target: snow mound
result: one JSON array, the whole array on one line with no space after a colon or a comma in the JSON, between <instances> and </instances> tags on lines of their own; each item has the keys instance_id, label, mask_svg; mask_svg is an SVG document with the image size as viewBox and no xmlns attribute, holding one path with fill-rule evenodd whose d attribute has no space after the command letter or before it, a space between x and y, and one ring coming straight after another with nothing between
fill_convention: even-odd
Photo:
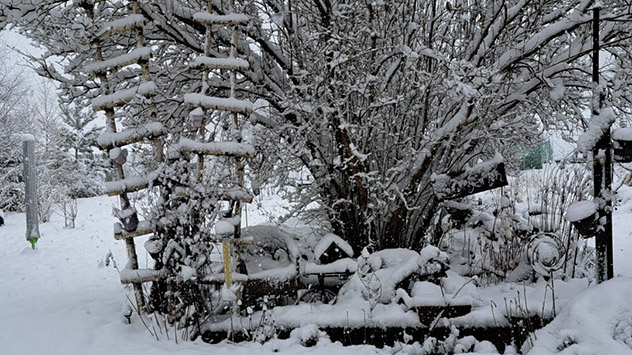
<instances>
[{"instance_id":1,"label":"snow mound","mask_svg":"<svg viewBox=\"0 0 632 355\"><path fill-rule=\"evenodd\" d=\"M603 283L582 292L569 302L562 312L546 327L536 332L536 340L531 349L527 342L522 350L530 355L561 354L632 354L632 304L629 300L629 296L632 291L632 278L620 277Z\"/></svg>"}]
</instances>

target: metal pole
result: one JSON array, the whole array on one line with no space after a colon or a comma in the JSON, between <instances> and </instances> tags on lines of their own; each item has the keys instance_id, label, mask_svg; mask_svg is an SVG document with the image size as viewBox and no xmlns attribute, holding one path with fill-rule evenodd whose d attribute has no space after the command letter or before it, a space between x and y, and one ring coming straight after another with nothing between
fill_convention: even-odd
<instances>
[{"instance_id":1,"label":"metal pole","mask_svg":"<svg viewBox=\"0 0 632 355\"><path fill-rule=\"evenodd\" d=\"M602 136L593 149L594 197L599 206L601 219L600 224L604 227L599 229L596 235L597 277L597 282L600 283L613 277L612 225L612 199L611 195L612 171L611 144L610 130L608 129ZM593 49L592 54L593 58L592 79L594 83L592 106L592 121L596 120L600 114L604 99L604 93L599 84L599 56L600 48L599 37L600 7L593 7Z\"/></svg>"},{"instance_id":2,"label":"metal pole","mask_svg":"<svg viewBox=\"0 0 632 355\"><path fill-rule=\"evenodd\" d=\"M26 231L25 238L30 242L33 249L35 249L35 244L40 237L38 215L36 179L35 160L34 147L35 143L31 136L25 136L23 143L24 165L25 198L26 218Z\"/></svg>"}]
</instances>

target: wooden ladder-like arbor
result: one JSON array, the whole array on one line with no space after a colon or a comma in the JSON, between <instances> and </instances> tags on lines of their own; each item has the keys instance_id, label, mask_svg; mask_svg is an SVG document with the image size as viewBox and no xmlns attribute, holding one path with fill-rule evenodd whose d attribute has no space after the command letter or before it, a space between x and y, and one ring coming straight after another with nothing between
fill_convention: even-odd
<instances>
[{"instance_id":1,"label":"wooden ladder-like arbor","mask_svg":"<svg viewBox=\"0 0 632 355\"><path fill-rule=\"evenodd\" d=\"M95 74L100 82L102 95L92 100L93 111L104 111L106 118L106 132L98 138L98 143L102 149L108 150L115 178L106 184L106 193L111 196L119 196L120 208L114 211L120 221L114 224L114 238L125 242L129 261L120 274L122 284L133 284L138 312L146 306L142 286L144 282L157 281L168 276L167 270L143 269L139 268L134 237L156 233L156 221L140 221L128 195L155 185L161 173L161 166L165 164L164 141L168 138L164 125L157 120L156 106L152 99L159 90L150 75L149 64L151 49L145 46L143 31L145 19L141 13L138 1L134 0L131 4L132 13L125 17L103 23L94 40L97 51L96 61L86 66L85 71ZM199 120L195 139L182 138L171 148L178 153L192 153L197 155L199 182L202 177L207 156L234 157L237 174L237 187L219 192L218 200L231 200L232 215L217 222L215 226L216 235L224 240L225 268L225 281L230 287L230 245L240 237L240 219L243 203L251 203L252 195L244 188L244 158L254 157L255 148L242 142L240 131L240 118L249 115L252 110L252 102L237 99L237 72L249 69L248 61L238 58L237 47L239 26L247 23L249 19L246 15L232 13L235 0L231 0L228 11L223 14L213 13L212 1L208 1L206 10L193 14L193 20L205 26L206 32L204 55L195 59L190 66L195 69L203 69L202 90L198 93L184 94L184 103L193 107L192 118ZM126 152L123 147L148 140L152 143L156 168L145 176L126 176L123 166L126 162ZM124 107L138 95L145 97L147 115L142 123L119 131L115 108ZM206 118L208 111L230 112L232 138L228 141L207 141ZM136 47L123 54L104 58L100 45L100 38L125 32L134 33L136 40ZM122 68L134 64L140 66L142 75L137 86L116 92L107 78ZM219 58L210 56L212 28L220 25L229 27L232 31L229 57ZM226 98L207 96L209 74L217 70L230 72L230 96Z\"/></svg>"}]
</instances>

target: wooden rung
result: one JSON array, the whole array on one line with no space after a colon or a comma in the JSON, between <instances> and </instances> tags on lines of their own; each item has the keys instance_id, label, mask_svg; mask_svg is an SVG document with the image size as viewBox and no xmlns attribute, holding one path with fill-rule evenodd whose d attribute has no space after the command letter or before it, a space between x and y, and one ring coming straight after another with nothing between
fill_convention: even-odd
<instances>
[{"instance_id":1,"label":"wooden rung","mask_svg":"<svg viewBox=\"0 0 632 355\"><path fill-rule=\"evenodd\" d=\"M154 281L157 281L166 277L167 275L167 270L141 269L130 269L126 268L120 271L120 279L122 284L139 283Z\"/></svg>"},{"instance_id":2,"label":"wooden rung","mask_svg":"<svg viewBox=\"0 0 632 355\"><path fill-rule=\"evenodd\" d=\"M149 60L151 56L151 49L148 47L139 47L125 54L102 61L94 62L85 66L85 71L90 72L103 72L109 69L116 69L124 67L128 65L135 64L142 60Z\"/></svg>"},{"instance_id":3,"label":"wooden rung","mask_svg":"<svg viewBox=\"0 0 632 355\"><path fill-rule=\"evenodd\" d=\"M157 86L152 81L141 84L137 87L119 91L114 93L97 97L92 100L92 107L94 112L124 105L128 103L138 94L146 97L150 97L155 95L157 91Z\"/></svg>"},{"instance_id":4,"label":"wooden rung","mask_svg":"<svg viewBox=\"0 0 632 355\"><path fill-rule=\"evenodd\" d=\"M240 100L233 98L226 98L212 97L201 94L194 93L184 94L184 102L193 106L200 106L206 109L216 110L248 114L252 111L252 103L245 100Z\"/></svg>"},{"instance_id":5,"label":"wooden rung","mask_svg":"<svg viewBox=\"0 0 632 355\"><path fill-rule=\"evenodd\" d=\"M105 182L105 191L108 196L113 196L118 195L124 193L128 193L138 191L148 187L150 183L154 183L160 173L157 169L156 171L150 173L146 176L136 176L116 181Z\"/></svg>"},{"instance_id":6,"label":"wooden rung","mask_svg":"<svg viewBox=\"0 0 632 355\"><path fill-rule=\"evenodd\" d=\"M212 284L219 285L224 284L225 280L225 273L220 273L218 274L209 275L201 279L198 279L199 282L203 284ZM232 273L232 283L240 283L244 284L247 283L249 278L248 275L237 273Z\"/></svg>"},{"instance_id":7,"label":"wooden rung","mask_svg":"<svg viewBox=\"0 0 632 355\"><path fill-rule=\"evenodd\" d=\"M234 189L229 189L225 191L222 193L220 198L224 200L231 200L238 201L246 203L251 203L253 198L253 197L250 193L243 189L237 188L232 188Z\"/></svg>"},{"instance_id":8,"label":"wooden rung","mask_svg":"<svg viewBox=\"0 0 632 355\"><path fill-rule=\"evenodd\" d=\"M120 240L142 236L154 233L155 230L153 221L140 221L136 229L136 230L129 232L124 229L121 223L117 222L114 225L114 237L116 240Z\"/></svg>"},{"instance_id":9,"label":"wooden rung","mask_svg":"<svg viewBox=\"0 0 632 355\"><path fill-rule=\"evenodd\" d=\"M159 122L150 122L145 124L130 128L123 131L114 133L110 132L106 132L100 135L97 140L98 145L103 149L109 149L135 143L142 141L146 138L150 139L160 137L164 132L164 126Z\"/></svg>"},{"instance_id":10,"label":"wooden rung","mask_svg":"<svg viewBox=\"0 0 632 355\"><path fill-rule=\"evenodd\" d=\"M100 37L112 34L118 33L122 33L126 31L130 30L144 26L144 16L140 14L133 14L123 18L107 22L103 25L97 34Z\"/></svg>"},{"instance_id":11,"label":"wooden rung","mask_svg":"<svg viewBox=\"0 0 632 355\"><path fill-rule=\"evenodd\" d=\"M208 12L198 12L193 15L194 21L204 24L215 25L244 25L248 23L249 19L248 15L238 14L232 14L222 15L212 14Z\"/></svg>"},{"instance_id":12,"label":"wooden rung","mask_svg":"<svg viewBox=\"0 0 632 355\"><path fill-rule=\"evenodd\" d=\"M208 69L240 70L243 71L247 70L249 68L249 64L246 60L238 58L214 58L203 56L201 56L194 59L190 64L191 67L195 69L201 68Z\"/></svg>"},{"instance_id":13,"label":"wooden rung","mask_svg":"<svg viewBox=\"0 0 632 355\"><path fill-rule=\"evenodd\" d=\"M255 149L252 145L244 143L232 142L209 142L203 143L185 138L181 138L174 148L182 152L187 152L199 154L219 156L226 156L250 158L254 157Z\"/></svg>"}]
</instances>

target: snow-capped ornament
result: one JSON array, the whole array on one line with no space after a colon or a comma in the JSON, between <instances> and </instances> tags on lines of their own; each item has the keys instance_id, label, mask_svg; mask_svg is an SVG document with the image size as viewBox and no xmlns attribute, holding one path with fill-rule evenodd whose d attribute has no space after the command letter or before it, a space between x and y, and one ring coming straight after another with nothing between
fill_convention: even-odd
<instances>
[{"instance_id":1,"label":"snow-capped ornament","mask_svg":"<svg viewBox=\"0 0 632 355\"><path fill-rule=\"evenodd\" d=\"M126 163L127 159L128 151L125 149L121 149L115 148L110 151L110 157L113 162L119 165L122 165Z\"/></svg>"},{"instance_id":2,"label":"snow-capped ornament","mask_svg":"<svg viewBox=\"0 0 632 355\"><path fill-rule=\"evenodd\" d=\"M189 113L190 124L192 127L197 129L201 127L204 115L204 114L203 110L199 107L197 107Z\"/></svg>"}]
</instances>

